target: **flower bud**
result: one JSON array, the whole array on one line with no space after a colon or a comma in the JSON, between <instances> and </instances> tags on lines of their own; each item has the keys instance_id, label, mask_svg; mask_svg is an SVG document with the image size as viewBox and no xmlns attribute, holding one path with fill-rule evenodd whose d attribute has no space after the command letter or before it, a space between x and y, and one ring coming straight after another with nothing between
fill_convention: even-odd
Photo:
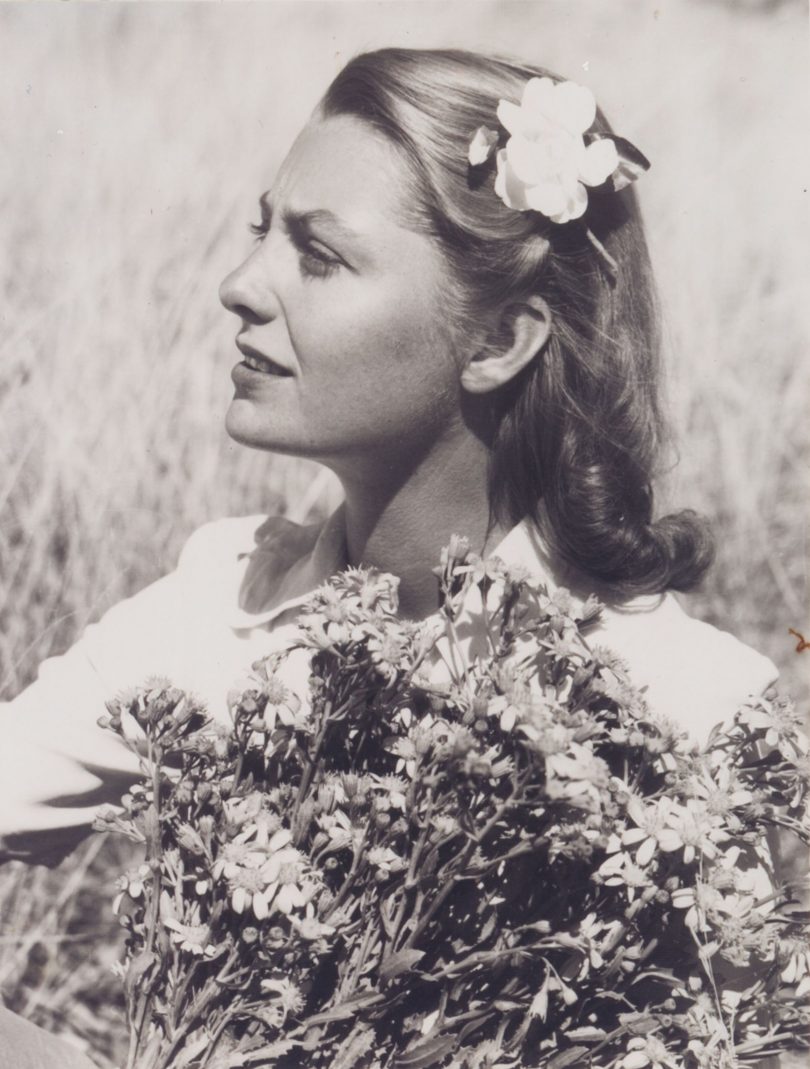
<instances>
[{"instance_id":1,"label":"flower bud","mask_svg":"<svg viewBox=\"0 0 810 1069\"><path fill-rule=\"evenodd\" d=\"M191 804L194 798L194 791L191 785L187 781L183 780L174 788L175 800L182 805L187 805Z\"/></svg>"},{"instance_id":2,"label":"flower bud","mask_svg":"<svg viewBox=\"0 0 810 1069\"><path fill-rule=\"evenodd\" d=\"M359 780L358 781L358 776L352 773L344 773L342 776L342 784L347 797L351 798L357 793Z\"/></svg>"},{"instance_id":3,"label":"flower bud","mask_svg":"<svg viewBox=\"0 0 810 1069\"><path fill-rule=\"evenodd\" d=\"M182 848L187 850L194 854L203 854L205 850L202 840L198 832L191 825L183 824L178 829L176 835L177 842Z\"/></svg>"},{"instance_id":4,"label":"flower bud","mask_svg":"<svg viewBox=\"0 0 810 1069\"><path fill-rule=\"evenodd\" d=\"M472 711L474 714L476 719L483 719L487 718L490 701L488 698L482 696L478 696L473 699L472 706Z\"/></svg>"},{"instance_id":5,"label":"flower bud","mask_svg":"<svg viewBox=\"0 0 810 1069\"><path fill-rule=\"evenodd\" d=\"M447 557L449 562L460 562L464 560L470 552L470 542L466 537L452 534L447 547Z\"/></svg>"},{"instance_id":6,"label":"flower bud","mask_svg":"<svg viewBox=\"0 0 810 1069\"><path fill-rule=\"evenodd\" d=\"M572 686L577 687L585 684L591 679L594 674L594 670L592 666L583 665L576 668L572 676Z\"/></svg>"}]
</instances>

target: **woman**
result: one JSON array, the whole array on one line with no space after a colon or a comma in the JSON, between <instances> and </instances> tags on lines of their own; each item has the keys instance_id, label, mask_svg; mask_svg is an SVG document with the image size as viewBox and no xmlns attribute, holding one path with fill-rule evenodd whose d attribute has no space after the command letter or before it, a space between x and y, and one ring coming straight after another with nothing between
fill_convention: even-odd
<instances>
[{"instance_id":1,"label":"woman","mask_svg":"<svg viewBox=\"0 0 810 1069\"><path fill-rule=\"evenodd\" d=\"M211 523L190 537L175 572L113 609L66 654L44 663L38 680L4 710L0 821L4 856L54 862L86 834L98 803L116 800L134 771L129 754L95 725L106 698L157 673L206 698L212 713L227 718L227 693L251 662L288 642L298 608L314 587L348 564L366 564L400 576L400 613L422 619L436 609L435 562L453 533L464 534L478 552L497 555L581 596L595 590L608 604L595 639L622 654L653 708L698 737L776 679L772 663L723 632L685 616L670 592L694 586L708 567L711 547L703 525L689 512L653 519L652 481L664 432L658 397L658 342L650 266L634 193L623 186L647 161L615 136L585 90L522 64L466 52L386 50L355 58L338 76L295 143L262 203L256 248L222 284L221 300L240 322L228 433L250 447L309 457L329 466L342 481L346 500L323 526L300 527L279 518L250 517Z\"/></svg>"}]
</instances>

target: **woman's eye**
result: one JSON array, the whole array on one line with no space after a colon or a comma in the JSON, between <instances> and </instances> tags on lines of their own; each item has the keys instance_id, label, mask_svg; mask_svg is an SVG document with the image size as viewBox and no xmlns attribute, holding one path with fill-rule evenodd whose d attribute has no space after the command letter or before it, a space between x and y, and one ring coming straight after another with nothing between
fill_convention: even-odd
<instances>
[{"instance_id":1,"label":"woman's eye","mask_svg":"<svg viewBox=\"0 0 810 1069\"><path fill-rule=\"evenodd\" d=\"M249 223L248 226L249 231L260 241L266 236L269 231L269 222L264 220L257 224L253 223Z\"/></svg>"},{"instance_id":2,"label":"woman's eye","mask_svg":"<svg viewBox=\"0 0 810 1069\"><path fill-rule=\"evenodd\" d=\"M342 265L340 258L334 256L325 248L316 243L308 241L302 236L292 235L293 242L298 250L303 269L306 274L317 277L328 277ZM260 244L270 231L270 220L263 220L259 223L249 223L248 228Z\"/></svg>"},{"instance_id":3,"label":"woman's eye","mask_svg":"<svg viewBox=\"0 0 810 1069\"><path fill-rule=\"evenodd\" d=\"M303 246L300 250L301 262L306 273L319 277L325 277L332 274L341 265L341 261L316 245L309 244Z\"/></svg>"}]
</instances>

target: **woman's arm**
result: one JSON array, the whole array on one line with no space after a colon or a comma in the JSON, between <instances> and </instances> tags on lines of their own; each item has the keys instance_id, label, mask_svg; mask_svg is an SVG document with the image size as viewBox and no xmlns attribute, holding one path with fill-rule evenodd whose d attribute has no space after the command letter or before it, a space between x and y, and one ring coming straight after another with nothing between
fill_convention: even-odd
<instances>
[{"instance_id":1,"label":"woman's arm","mask_svg":"<svg viewBox=\"0 0 810 1069\"><path fill-rule=\"evenodd\" d=\"M201 669L216 674L221 641L212 625L217 605L231 594L233 574L224 564L237 562L234 541L246 530L244 521L222 520L199 528L187 541L175 571L110 609L66 654L44 661L36 680L13 701L0 705L0 860L14 858L49 864L56 864L88 834L97 807L104 802L116 803L138 773L137 759L115 735L98 727L97 719L105 713L105 702L127 687L142 685L149 677L166 676L176 685L194 690Z\"/></svg>"},{"instance_id":2,"label":"woman's arm","mask_svg":"<svg viewBox=\"0 0 810 1069\"><path fill-rule=\"evenodd\" d=\"M136 758L114 735L99 728L97 720L105 711L105 703L123 687L160 671L166 656L160 656L159 639L168 644L178 621L178 580L175 572L111 609L98 623L88 627L78 642L66 654L44 661L36 680L14 700L0 706L0 858L15 858L52 864L64 857L89 831L95 807L104 802L116 802L138 771Z\"/></svg>"}]
</instances>

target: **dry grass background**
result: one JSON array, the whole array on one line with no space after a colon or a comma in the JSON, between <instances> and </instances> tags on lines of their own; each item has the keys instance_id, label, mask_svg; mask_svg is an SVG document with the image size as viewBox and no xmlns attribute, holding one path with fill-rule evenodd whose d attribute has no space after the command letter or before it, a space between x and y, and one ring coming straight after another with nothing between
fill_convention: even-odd
<instances>
[{"instance_id":1,"label":"dry grass background","mask_svg":"<svg viewBox=\"0 0 810 1069\"><path fill-rule=\"evenodd\" d=\"M641 146L654 163L640 190L663 297L670 351L670 394L682 459L662 487L663 499L704 510L717 522L719 561L704 590L688 599L693 610L768 653L781 667L785 687L806 701L810 652L796 655L788 625L810 636L806 544L808 489L808 157L807 15L804 3L702 0L541 0L521 3L0 4L0 696L10 698L32 678L39 660L62 650L105 608L169 569L190 530L211 517L277 508L300 520L320 514L338 500L333 482L309 464L241 451L223 435L234 327L216 301L216 284L247 248L246 224L291 139L330 79L353 52L383 44L468 46L524 54L594 88L617 129ZM109 966L116 954L108 875L122 848L97 840L52 872L13 865L0 872L0 991L8 1005L52 1029L73 1033L104 1063L115 1056L120 1027Z\"/></svg>"}]
</instances>

